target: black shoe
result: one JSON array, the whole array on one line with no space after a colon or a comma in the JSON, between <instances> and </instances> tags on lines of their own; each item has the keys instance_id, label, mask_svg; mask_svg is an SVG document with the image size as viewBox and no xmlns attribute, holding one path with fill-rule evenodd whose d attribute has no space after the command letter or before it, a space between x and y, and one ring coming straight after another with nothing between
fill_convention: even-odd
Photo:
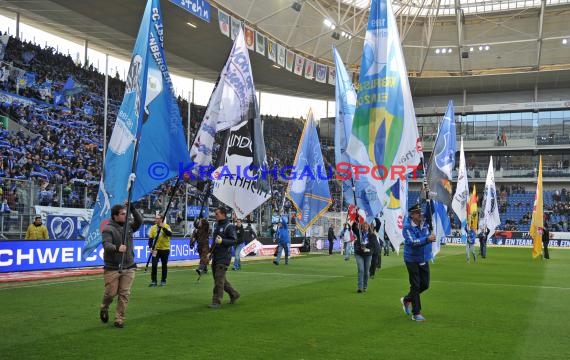
<instances>
[{"instance_id":1,"label":"black shoe","mask_svg":"<svg viewBox=\"0 0 570 360\"><path fill-rule=\"evenodd\" d=\"M123 328L124 326L124 324L116 321L114 323L114 327L119 328Z\"/></svg>"},{"instance_id":2,"label":"black shoe","mask_svg":"<svg viewBox=\"0 0 570 360\"><path fill-rule=\"evenodd\" d=\"M237 300L242 296L238 293L235 297L231 297L230 300L229 304L235 304Z\"/></svg>"},{"instance_id":3,"label":"black shoe","mask_svg":"<svg viewBox=\"0 0 570 360\"><path fill-rule=\"evenodd\" d=\"M276 261L273 261L273 264L278 265L280 264Z\"/></svg>"},{"instance_id":4,"label":"black shoe","mask_svg":"<svg viewBox=\"0 0 570 360\"><path fill-rule=\"evenodd\" d=\"M100 309L100 319L103 323L107 323L109 319L108 310L109 309Z\"/></svg>"}]
</instances>

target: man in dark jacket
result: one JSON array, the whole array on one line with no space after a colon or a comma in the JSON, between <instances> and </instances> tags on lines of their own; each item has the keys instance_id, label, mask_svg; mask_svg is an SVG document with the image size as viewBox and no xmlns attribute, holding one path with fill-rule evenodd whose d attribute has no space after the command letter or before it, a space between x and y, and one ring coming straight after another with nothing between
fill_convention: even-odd
<instances>
[{"instance_id":1,"label":"man in dark jacket","mask_svg":"<svg viewBox=\"0 0 570 360\"><path fill-rule=\"evenodd\" d=\"M122 328L124 323L124 317L129 299L132 284L134 280L136 264L134 260L133 232L139 229L142 223L142 217L131 203L130 210L134 218L134 222L127 222L127 209L125 205L118 204L111 207L111 219L105 226L102 232L103 245L104 251L104 275L105 289L102 302L100 309L100 318L103 323L107 323L109 318L108 309L114 298L118 294L118 303L116 309L114 326L118 328ZM123 242L124 226L128 225L126 238Z\"/></svg>"},{"instance_id":2,"label":"man in dark jacket","mask_svg":"<svg viewBox=\"0 0 570 360\"><path fill-rule=\"evenodd\" d=\"M241 295L232 286L226 278L226 273L231 261L231 249L236 243L236 232L235 227L231 224L227 218L227 212L224 207L220 207L215 210L216 223L213 234L213 244L210 252L212 257L212 271L214 279L214 285L212 302L209 306L210 308L217 309L221 307L221 300L223 296L223 291L227 292L230 297L230 304L234 304Z\"/></svg>"},{"instance_id":3,"label":"man in dark jacket","mask_svg":"<svg viewBox=\"0 0 570 360\"><path fill-rule=\"evenodd\" d=\"M409 216L405 222L403 231L404 241L404 260L409 274L410 290L408 294L400 299L403 306L404 310L407 315L413 314L412 320L419 321L426 321L421 312L421 305L420 294L424 291L428 289L430 280L429 260L431 259L431 243L436 240L435 235L431 234L427 224L422 217L421 208L418 203L409 209ZM412 308L410 311L410 304Z\"/></svg>"},{"instance_id":4,"label":"man in dark jacket","mask_svg":"<svg viewBox=\"0 0 570 360\"><path fill-rule=\"evenodd\" d=\"M548 247L551 236L551 235L548 228L548 224L546 223L545 222L543 227L542 234L542 239L544 255L544 259L550 259L549 256L549 252Z\"/></svg>"},{"instance_id":5,"label":"man in dark jacket","mask_svg":"<svg viewBox=\"0 0 570 360\"><path fill-rule=\"evenodd\" d=\"M334 228L333 224L332 226L331 224L328 230L328 237L329 247L328 249L329 255L332 255L333 251L333 245L335 237Z\"/></svg>"}]
</instances>

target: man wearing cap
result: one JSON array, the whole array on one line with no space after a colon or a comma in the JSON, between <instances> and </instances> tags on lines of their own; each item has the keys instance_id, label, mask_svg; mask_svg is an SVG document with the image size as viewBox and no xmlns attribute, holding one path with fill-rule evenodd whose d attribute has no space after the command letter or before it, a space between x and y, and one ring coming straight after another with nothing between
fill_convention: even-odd
<instances>
[{"instance_id":1,"label":"man wearing cap","mask_svg":"<svg viewBox=\"0 0 570 360\"><path fill-rule=\"evenodd\" d=\"M408 294L400 299L404 310L407 315L412 314L412 320L417 321L426 321L421 312L421 305L420 294L424 291L428 289L430 280L429 261L431 258L431 243L436 240L435 235L431 234L427 224L423 219L420 205L417 204L408 209L409 215L405 221L403 232L404 240L404 260L409 274L410 290Z\"/></svg>"}]
</instances>

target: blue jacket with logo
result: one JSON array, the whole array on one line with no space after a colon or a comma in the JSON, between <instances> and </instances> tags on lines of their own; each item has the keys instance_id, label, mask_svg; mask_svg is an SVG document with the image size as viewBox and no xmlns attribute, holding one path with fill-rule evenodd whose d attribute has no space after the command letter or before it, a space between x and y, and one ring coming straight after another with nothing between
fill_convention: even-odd
<instances>
[{"instance_id":1,"label":"blue jacket with logo","mask_svg":"<svg viewBox=\"0 0 570 360\"><path fill-rule=\"evenodd\" d=\"M427 241L430 235L430 231L426 222L422 221L420 225L417 225L410 220L410 218L406 218L403 231L404 241L404 262L416 262L421 263L429 261L431 259L432 249L431 242Z\"/></svg>"}]
</instances>

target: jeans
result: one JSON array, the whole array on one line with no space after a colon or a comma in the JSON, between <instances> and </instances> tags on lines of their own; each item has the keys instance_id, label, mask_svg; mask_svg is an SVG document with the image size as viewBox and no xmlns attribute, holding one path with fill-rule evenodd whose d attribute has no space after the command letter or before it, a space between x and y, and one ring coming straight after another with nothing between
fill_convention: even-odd
<instances>
[{"instance_id":1,"label":"jeans","mask_svg":"<svg viewBox=\"0 0 570 360\"><path fill-rule=\"evenodd\" d=\"M344 242L344 255L345 260L349 260L350 254L352 250L352 243L350 242Z\"/></svg>"},{"instance_id":2,"label":"jeans","mask_svg":"<svg viewBox=\"0 0 570 360\"><path fill-rule=\"evenodd\" d=\"M277 252L277 256L275 260L276 263L279 264L281 256L282 250L286 251L285 252L285 264L288 264L290 249L289 251L290 243L285 243L287 244L281 243L278 244Z\"/></svg>"},{"instance_id":3,"label":"jeans","mask_svg":"<svg viewBox=\"0 0 570 360\"><path fill-rule=\"evenodd\" d=\"M469 263L470 261L470 256L472 253L474 261L476 260L475 245L473 244L467 244L466 247L467 262Z\"/></svg>"},{"instance_id":4,"label":"jeans","mask_svg":"<svg viewBox=\"0 0 570 360\"><path fill-rule=\"evenodd\" d=\"M357 282L359 290L366 290L368 282L370 265L371 263L371 256L364 256L355 254L356 264L357 262L358 276L358 280Z\"/></svg>"},{"instance_id":5,"label":"jeans","mask_svg":"<svg viewBox=\"0 0 570 360\"><path fill-rule=\"evenodd\" d=\"M235 246L234 251L234 266L233 266L236 270L241 268L241 258L240 253L243 248L245 245L243 242Z\"/></svg>"},{"instance_id":6,"label":"jeans","mask_svg":"<svg viewBox=\"0 0 570 360\"><path fill-rule=\"evenodd\" d=\"M157 282L157 272L158 262L160 259L162 265L161 282L166 282L168 269L167 268L168 259L170 250L157 250L157 256L152 258L151 281L155 283Z\"/></svg>"},{"instance_id":7,"label":"jeans","mask_svg":"<svg viewBox=\"0 0 570 360\"><path fill-rule=\"evenodd\" d=\"M404 298L404 302L412 302L412 312L415 316L421 313L421 303L420 294L429 288L430 276L429 262L424 262L422 266L420 263L414 262L406 262L406 266L408 271L409 276L410 290L408 294Z\"/></svg>"}]
</instances>

